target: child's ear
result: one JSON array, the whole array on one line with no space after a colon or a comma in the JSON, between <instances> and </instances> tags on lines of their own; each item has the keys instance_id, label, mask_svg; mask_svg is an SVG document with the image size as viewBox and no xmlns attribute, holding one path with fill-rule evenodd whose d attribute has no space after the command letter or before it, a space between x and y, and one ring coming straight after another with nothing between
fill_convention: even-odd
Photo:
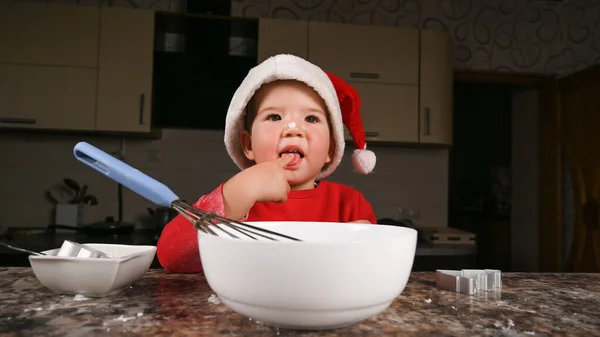
<instances>
[{"instance_id":1,"label":"child's ear","mask_svg":"<svg viewBox=\"0 0 600 337\"><path fill-rule=\"evenodd\" d=\"M240 140L243 151L248 160L254 161L255 159L252 149L250 133L246 130L245 130L241 132L240 136Z\"/></svg>"},{"instance_id":2,"label":"child's ear","mask_svg":"<svg viewBox=\"0 0 600 337\"><path fill-rule=\"evenodd\" d=\"M330 163L331 162L335 152L335 142L333 138L330 140L329 153L328 151L328 156L326 160L326 163Z\"/></svg>"}]
</instances>

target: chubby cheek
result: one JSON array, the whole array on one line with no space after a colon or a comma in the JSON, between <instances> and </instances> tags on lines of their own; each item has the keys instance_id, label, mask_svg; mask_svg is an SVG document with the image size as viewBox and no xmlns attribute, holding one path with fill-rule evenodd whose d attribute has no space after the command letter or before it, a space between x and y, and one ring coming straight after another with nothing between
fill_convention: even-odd
<instances>
[{"instance_id":1,"label":"chubby cheek","mask_svg":"<svg viewBox=\"0 0 600 337\"><path fill-rule=\"evenodd\" d=\"M315 132L311 134L312 141L309 143L310 149L311 157L315 158L319 158L319 161L323 160L324 161L328 161L330 145L330 136L327 130L323 131L319 130L321 132Z\"/></svg>"},{"instance_id":2,"label":"chubby cheek","mask_svg":"<svg viewBox=\"0 0 600 337\"><path fill-rule=\"evenodd\" d=\"M281 131L274 128L265 127L259 128L254 128L251 140L253 154L256 162L262 162L276 159L278 158L277 151L277 140Z\"/></svg>"}]
</instances>

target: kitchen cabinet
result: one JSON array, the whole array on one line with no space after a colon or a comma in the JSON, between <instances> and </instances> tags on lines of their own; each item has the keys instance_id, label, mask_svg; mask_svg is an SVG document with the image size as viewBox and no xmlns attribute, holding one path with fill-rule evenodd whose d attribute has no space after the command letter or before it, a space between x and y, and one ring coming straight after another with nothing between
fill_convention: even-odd
<instances>
[{"instance_id":1,"label":"kitchen cabinet","mask_svg":"<svg viewBox=\"0 0 600 337\"><path fill-rule=\"evenodd\" d=\"M92 6L52 5L13 1L0 0L0 55L0 63L19 63L56 66L89 67L97 67L98 61L98 35L100 11L98 7Z\"/></svg>"},{"instance_id":2,"label":"kitchen cabinet","mask_svg":"<svg viewBox=\"0 0 600 337\"><path fill-rule=\"evenodd\" d=\"M6 1L0 0L0 68L2 74L0 100L0 127L9 128L124 132L149 132L151 128L151 115L154 33L154 11L100 6L42 4Z\"/></svg>"},{"instance_id":3,"label":"kitchen cabinet","mask_svg":"<svg viewBox=\"0 0 600 337\"><path fill-rule=\"evenodd\" d=\"M316 65L341 77L354 86L361 96L361 112L367 140L371 142L414 143L446 145L452 145L453 74L452 55L452 40L448 34L435 31L381 26L333 23L312 21L261 19L258 47L258 62L276 53L289 52L305 58ZM346 129L345 139L352 140Z\"/></svg>"},{"instance_id":4,"label":"kitchen cabinet","mask_svg":"<svg viewBox=\"0 0 600 337\"><path fill-rule=\"evenodd\" d=\"M279 19L261 18L259 20L257 54L257 60L259 63L271 56L283 53L295 55L302 58L307 59L308 53L308 22L300 20L285 20Z\"/></svg>"},{"instance_id":5,"label":"kitchen cabinet","mask_svg":"<svg viewBox=\"0 0 600 337\"><path fill-rule=\"evenodd\" d=\"M452 40L448 34L430 30L421 30L420 87L420 122L419 133L420 143L441 144L451 145L453 140L453 87Z\"/></svg>"},{"instance_id":6,"label":"kitchen cabinet","mask_svg":"<svg viewBox=\"0 0 600 337\"><path fill-rule=\"evenodd\" d=\"M151 128L152 83L154 36L154 12L149 10L101 7L100 24L97 110L96 117L96 131L141 132L149 132Z\"/></svg>"},{"instance_id":7,"label":"kitchen cabinet","mask_svg":"<svg viewBox=\"0 0 600 337\"><path fill-rule=\"evenodd\" d=\"M407 84L418 85L419 77L418 73L419 55L419 30L382 26L359 25L318 22L308 22L308 59L312 62L346 80L376 83L401 84Z\"/></svg>"},{"instance_id":8,"label":"kitchen cabinet","mask_svg":"<svg viewBox=\"0 0 600 337\"><path fill-rule=\"evenodd\" d=\"M18 64L0 63L0 126L7 128L83 130L93 130L95 123L97 71L93 68Z\"/></svg>"},{"instance_id":9,"label":"kitchen cabinet","mask_svg":"<svg viewBox=\"0 0 600 337\"><path fill-rule=\"evenodd\" d=\"M401 142L414 143L418 142L418 117L417 113L418 107L418 94L419 88L415 85L396 85L373 83L368 83L349 81L348 83L354 87L361 95L361 114L367 142L375 141L388 142ZM346 128L345 133L345 139L348 140L352 139Z\"/></svg>"}]
</instances>

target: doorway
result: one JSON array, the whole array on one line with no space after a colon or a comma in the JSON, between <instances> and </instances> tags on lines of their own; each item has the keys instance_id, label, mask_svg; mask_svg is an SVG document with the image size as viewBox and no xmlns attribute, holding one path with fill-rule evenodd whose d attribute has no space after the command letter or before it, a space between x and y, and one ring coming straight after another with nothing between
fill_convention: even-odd
<instances>
[{"instance_id":1,"label":"doorway","mask_svg":"<svg viewBox=\"0 0 600 337\"><path fill-rule=\"evenodd\" d=\"M561 267L570 272L600 272L600 133L598 129L600 125L600 66L594 66L577 73L560 79L559 84L561 103L560 145L563 150L564 154L564 223L561 227L564 247L562 251L562 263Z\"/></svg>"},{"instance_id":2,"label":"doorway","mask_svg":"<svg viewBox=\"0 0 600 337\"><path fill-rule=\"evenodd\" d=\"M554 212L561 203L558 184L552 183L560 173L558 148L554 146L553 139L556 135L557 119L557 96L557 81L553 77L474 71L457 71L455 75L454 144L450 154L450 183L449 190L450 226L464 229L476 233L478 238L478 268L496 268L506 271L549 271L556 266L555 262L558 254L539 253L550 247L560 250L559 234L555 231L560 221Z\"/></svg>"}]
</instances>

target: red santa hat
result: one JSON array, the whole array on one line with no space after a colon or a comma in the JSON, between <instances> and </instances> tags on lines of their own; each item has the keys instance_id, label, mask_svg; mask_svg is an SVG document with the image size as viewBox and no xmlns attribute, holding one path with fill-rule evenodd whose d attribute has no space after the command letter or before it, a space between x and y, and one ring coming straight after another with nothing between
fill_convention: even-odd
<instances>
[{"instance_id":1,"label":"red santa hat","mask_svg":"<svg viewBox=\"0 0 600 337\"><path fill-rule=\"evenodd\" d=\"M340 78L297 56L286 54L279 54L269 58L250 70L248 74L234 94L227 112L224 138L227 151L234 162L240 169L245 169L255 164L246 158L240 142L240 134L244 127L244 120L247 104L258 89L264 84L278 80L294 80L302 82L315 90L323 99L330 115L334 145L334 151L331 162L323 168L319 175L320 179L327 177L338 167L343 157L345 145L344 132L344 125L347 127L353 139L355 148L352 155L352 161L355 171L361 174L367 174L372 171L376 163L376 157L374 153L366 148L366 142L364 130L360 114L360 98L358 92L346 82Z\"/></svg>"}]
</instances>

